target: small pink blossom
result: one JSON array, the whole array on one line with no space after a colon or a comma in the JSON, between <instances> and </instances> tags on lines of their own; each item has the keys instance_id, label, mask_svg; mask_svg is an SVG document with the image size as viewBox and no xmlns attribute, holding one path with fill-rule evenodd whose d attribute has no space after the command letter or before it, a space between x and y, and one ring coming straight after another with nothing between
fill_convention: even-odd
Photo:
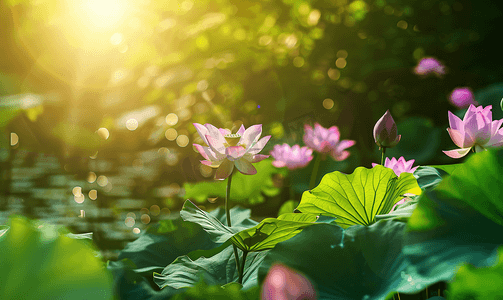
<instances>
[{"instance_id":1,"label":"small pink blossom","mask_svg":"<svg viewBox=\"0 0 503 300\"><path fill-rule=\"evenodd\" d=\"M291 147L285 143L281 145L275 145L273 149L270 153L275 160L271 163L277 168L286 167L291 170L305 167L313 159L312 152L313 150L306 147L300 147L299 145L295 145Z\"/></svg>"},{"instance_id":2,"label":"small pink blossom","mask_svg":"<svg viewBox=\"0 0 503 300\"><path fill-rule=\"evenodd\" d=\"M196 149L205 159L201 163L216 169L215 179L225 179L230 175L235 167L243 174L252 175L258 172L252 164L260 161L270 156L258 154L265 146L271 136L266 136L259 140L262 130L262 124L251 126L245 130L244 126L240 127L236 134L231 134L230 130L221 128L219 129L210 124L202 125L194 122L193 124L206 145L193 144Z\"/></svg>"},{"instance_id":3,"label":"small pink blossom","mask_svg":"<svg viewBox=\"0 0 503 300\"><path fill-rule=\"evenodd\" d=\"M394 211L395 211L396 207L399 205L403 204L412 200L410 197L410 196L414 196L416 195L409 193L407 193L402 196L406 196L405 197L395 204L392 208L390 212L390 213Z\"/></svg>"},{"instance_id":4,"label":"small pink blossom","mask_svg":"<svg viewBox=\"0 0 503 300\"><path fill-rule=\"evenodd\" d=\"M349 157L350 153L344 150L354 145L356 141L350 140L340 140L340 134L339 130L337 126L333 126L327 129L316 123L314 129L310 126L306 124L304 128L305 128L305 133L303 137L304 142L307 146L320 153L325 154L329 153L336 161L342 161Z\"/></svg>"},{"instance_id":5,"label":"small pink blossom","mask_svg":"<svg viewBox=\"0 0 503 300\"><path fill-rule=\"evenodd\" d=\"M445 66L441 64L438 60L432 57L427 57L422 59L421 59L416 67L415 66L414 72L418 75L425 75L434 74L438 76L444 75L445 73Z\"/></svg>"},{"instance_id":6,"label":"small pink blossom","mask_svg":"<svg viewBox=\"0 0 503 300\"><path fill-rule=\"evenodd\" d=\"M262 286L261 293L261 300L312 300L316 299L316 293L312 284L304 276L289 268L281 264L274 264L269 271Z\"/></svg>"},{"instance_id":7,"label":"small pink blossom","mask_svg":"<svg viewBox=\"0 0 503 300\"><path fill-rule=\"evenodd\" d=\"M412 166L415 161L414 159L408 161L407 162L403 156L398 159L394 158L389 159L387 156L385 160L384 166L393 170L398 177L403 172L413 173L418 167L418 166L412 168ZM373 163L372 162L372 167L374 167L379 164Z\"/></svg>"},{"instance_id":8,"label":"small pink blossom","mask_svg":"<svg viewBox=\"0 0 503 300\"><path fill-rule=\"evenodd\" d=\"M474 99L474 95L471 89L467 87L464 87L460 88L455 88L452 92L449 97L450 102L455 106L460 109L467 107L471 104L476 105L477 105L477 103Z\"/></svg>"},{"instance_id":9,"label":"small pink blossom","mask_svg":"<svg viewBox=\"0 0 503 300\"><path fill-rule=\"evenodd\" d=\"M449 111L448 113L450 128L446 128L452 140L460 149L451 150L443 152L450 157L455 158L460 158L464 156L473 148L478 152L483 150L487 147L499 147L503 146L503 128L500 128L503 122L503 119L499 120L492 120L492 106L490 105L485 107L470 105L462 121L459 117L458 117Z\"/></svg>"},{"instance_id":10,"label":"small pink blossom","mask_svg":"<svg viewBox=\"0 0 503 300\"><path fill-rule=\"evenodd\" d=\"M376 123L373 130L373 134L375 142L380 148L391 148L397 145L402 136L397 134L397 126L392 117L388 109L385 113Z\"/></svg>"}]
</instances>

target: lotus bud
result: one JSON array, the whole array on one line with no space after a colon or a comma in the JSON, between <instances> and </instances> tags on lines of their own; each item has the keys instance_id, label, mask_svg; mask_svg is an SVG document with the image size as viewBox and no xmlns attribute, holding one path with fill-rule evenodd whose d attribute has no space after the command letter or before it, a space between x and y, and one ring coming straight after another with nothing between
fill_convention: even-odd
<instances>
[{"instance_id":1,"label":"lotus bud","mask_svg":"<svg viewBox=\"0 0 503 300\"><path fill-rule=\"evenodd\" d=\"M374 139L377 145L381 148L391 148L397 145L401 138L401 135L397 135L397 127L388 109L385 114L378 120L374 127L373 132Z\"/></svg>"}]
</instances>

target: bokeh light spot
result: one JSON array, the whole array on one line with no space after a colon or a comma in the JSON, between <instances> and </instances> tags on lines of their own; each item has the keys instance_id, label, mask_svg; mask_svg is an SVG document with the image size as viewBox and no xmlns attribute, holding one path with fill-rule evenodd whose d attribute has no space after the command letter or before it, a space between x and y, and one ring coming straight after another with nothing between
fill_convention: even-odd
<instances>
[{"instance_id":1,"label":"bokeh light spot","mask_svg":"<svg viewBox=\"0 0 503 300\"><path fill-rule=\"evenodd\" d=\"M347 63L345 59L343 58L338 58L335 63L338 68L343 69L346 65Z\"/></svg>"},{"instance_id":2,"label":"bokeh light spot","mask_svg":"<svg viewBox=\"0 0 503 300\"><path fill-rule=\"evenodd\" d=\"M339 79L341 74L339 70L330 68L327 73L328 77L332 80L334 80L334 81Z\"/></svg>"},{"instance_id":3,"label":"bokeh light spot","mask_svg":"<svg viewBox=\"0 0 503 300\"><path fill-rule=\"evenodd\" d=\"M342 49L343 50L339 50L336 55L337 55L338 58L341 58L346 59L348 55L348 52L347 51Z\"/></svg>"},{"instance_id":4,"label":"bokeh light spot","mask_svg":"<svg viewBox=\"0 0 503 300\"><path fill-rule=\"evenodd\" d=\"M132 118L126 121L126 127L128 130L133 131L137 129L138 127L138 121L136 119Z\"/></svg>"},{"instance_id":5,"label":"bokeh light spot","mask_svg":"<svg viewBox=\"0 0 503 300\"><path fill-rule=\"evenodd\" d=\"M80 204L84 202L85 200L85 198L83 194L78 195L74 196L74 200L75 202Z\"/></svg>"},{"instance_id":6,"label":"bokeh light spot","mask_svg":"<svg viewBox=\"0 0 503 300\"><path fill-rule=\"evenodd\" d=\"M328 110L332 109L334 106L334 101L332 99L328 98L323 100L323 107Z\"/></svg>"},{"instance_id":7,"label":"bokeh light spot","mask_svg":"<svg viewBox=\"0 0 503 300\"><path fill-rule=\"evenodd\" d=\"M321 16L321 12L319 10L315 9L316 10L312 10L308 17L307 21L308 25L313 26L317 25L319 20Z\"/></svg>"},{"instance_id":8,"label":"bokeh light spot","mask_svg":"<svg viewBox=\"0 0 503 300\"><path fill-rule=\"evenodd\" d=\"M97 176L96 175L94 172L89 172L87 179L87 181L90 183L94 183L92 182L96 181Z\"/></svg>"},{"instance_id":9,"label":"bokeh light spot","mask_svg":"<svg viewBox=\"0 0 503 300\"><path fill-rule=\"evenodd\" d=\"M106 128L99 128L97 131L98 135L102 138L106 140L108 139L110 134L109 133L108 129Z\"/></svg>"},{"instance_id":10,"label":"bokeh light spot","mask_svg":"<svg viewBox=\"0 0 503 300\"><path fill-rule=\"evenodd\" d=\"M72 191L72 192L74 196L78 196L82 195L82 188L79 186L77 186L73 188Z\"/></svg>"},{"instance_id":11,"label":"bokeh light spot","mask_svg":"<svg viewBox=\"0 0 503 300\"><path fill-rule=\"evenodd\" d=\"M178 133L177 133L176 129L172 128L170 128L166 130L165 135L166 139L168 139L170 141L174 141L177 137Z\"/></svg>"},{"instance_id":12,"label":"bokeh light spot","mask_svg":"<svg viewBox=\"0 0 503 300\"><path fill-rule=\"evenodd\" d=\"M89 198L92 200L96 200L97 198L97 190L93 189L94 190L90 190L89 193Z\"/></svg>"},{"instance_id":13,"label":"bokeh light spot","mask_svg":"<svg viewBox=\"0 0 503 300\"><path fill-rule=\"evenodd\" d=\"M108 183L108 178L104 175L100 175L99 177L98 175L97 181L98 185L102 187L106 186Z\"/></svg>"},{"instance_id":14,"label":"bokeh light spot","mask_svg":"<svg viewBox=\"0 0 503 300\"><path fill-rule=\"evenodd\" d=\"M212 174L212 168L206 165L200 164L199 167L200 172L203 177L210 177Z\"/></svg>"},{"instance_id":15,"label":"bokeh light spot","mask_svg":"<svg viewBox=\"0 0 503 300\"><path fill-rule=\"evenodd\" d=\"M141 230L138 228L134 228L133 231L134 234L140 234Z\"/></svg>"},{"instance_id":16,"label":"bokeh light spot","mask_svg":"<svg viewBox=\"0 0 503 300\"><path fill-rule=\"evenodd\" d=\"M300 56L298 56L293 59L293 64L294 66L299 68L303 66L305 62L304 58Z\"/></svg>"},{"instance_id":17,"label":"bokeh light spot","mask_svg":"<svg viewBox=\"0 0 503 300\"><path fill-rule=\"evenodd\" d=\"M171 213L170 209L165 207L166 208L161 209L161 212L160 212L162 216L169 216Z\"/></svg>"},{"instance_id":18,"label":"bokeh light spot","mask_svg":"<svg viewBox=\"0 0 503 300\"><path fill-rule=\"evenodd\" d=\"M178 120L178 116L174 113L169 113L166 117L166 124L172 126L177 124Z\"/></svg>"},{"instance_id":19,"label":"bokeh light spot","mask_svg":"<svg viewBox=\"0 0 503 300\"><path fill-rule=\"evenodd\" d=\"M157 205L153 205L150 207L150 211L153 216L156 216L160 214L160 207Z\"/></svg>"},{"instance_id":20,"label":"bokeh light spot","mask_svg":"<svg viewBox=\"0 0 503 300\"><path fill-rule=\"evenodd\" d=\"M131 217L126 217L125 221L125 225L128 227L133 227L135 224L135 219L134 219Z\"/></svg>"},{"instance_id":21,"label":"bokeh light spot","mask_svg":"<svg viewBox=\"0 0 503 300\"><path fill-rule=\"evenodd\" d=\"M149 215L148 214L144 214L142 215L141 216L141 221L143 224L147 224L150 223L151 219Z\"/></svg>"},{"instance_id":22,"label":"bokeh light spot","mask_svg":"<svg viewBox=\"0 0 503 300\"><path fill-rule=\"evenodd\" d=\"M186 147L189 143L189 139L187 135L179 135L176 140L177 145L181 147Z\"/></svg>"},{"instance_id":23,"label":"bokeh light spot","mask_svg":"<svg viewBox=\"0 0 503 300\"><path fill-rule=\"evenodd\" d=\"M13 132L11 132L10 137L10 145L13 146L17 145L19 141L19 138L17 134Z\"/></svg>"},{"instance_id":24,"label":"bokeh light spot","mask_svg":"<svg viewBox=\"0 0 503 300\"><path fill-rule=\"evenodd\" d=\"M408 23L406 21L402 20L401 20L397 23L397 27L398 27L402 29L407 29L408 25Z\"/></svg>"}]
</instances>

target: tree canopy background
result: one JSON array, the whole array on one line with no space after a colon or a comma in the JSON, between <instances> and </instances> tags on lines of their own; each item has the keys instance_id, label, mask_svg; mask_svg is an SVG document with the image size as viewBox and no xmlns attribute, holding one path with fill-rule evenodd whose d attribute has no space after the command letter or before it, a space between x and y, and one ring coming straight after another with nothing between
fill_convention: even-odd
<instances>
[{"instance_id":1,"label":"tree canopy background","mask_svg":"<svg viewBox=\"0 0 503 300\"><path fill-rule=\"evenodd\" d=\"M0 2L0 94L3 98L0 126L4 129L1 148L9 148L9 132L16 132L23 146L43 152L58 153L76 172L85 167L77 157L87 158L98 152L101 157L112 157L121 152L133 152L162 147L174 149L194 165L201 157L191 149L192 143L200 142L191 123L211 123L219 127L236 128L240 125L264 124L264 133L274 135L265 151L278 143L302 144L303 124L317 122L326 127L338 125L343 139L357 140L347 164L338 166L349 171L360 165L368 167L380 158L372 137L372 128L380 116L389 108L397 122L402 141L389 155L415 159L417 164L434 164L455 162L440 152L454 147L447 133L447 110L456 110L448 101L449 93L456 87L466 86L473 89L480 104L493 104L494 119L503 117L498 104L503 95L501 66L503 61L498 44L500 35L502 10L494 1L438 0L330 0L314 1L281 0L243 1L216 0L134 1L124 0L82 1L52 0L8 0ZM412 70L422 57L438 58L448 69L443 77L419 77ZM184 178L190 182L205 178L199 172L187 172ZM22 97L4 98L10 95L26 95Z\"/></svg>"}]
</instances>

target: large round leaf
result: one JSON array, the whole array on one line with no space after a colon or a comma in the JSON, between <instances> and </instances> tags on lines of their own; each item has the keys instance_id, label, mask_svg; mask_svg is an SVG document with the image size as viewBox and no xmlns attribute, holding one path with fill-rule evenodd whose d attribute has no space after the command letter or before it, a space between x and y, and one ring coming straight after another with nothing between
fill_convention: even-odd
<instances>
[{"instance_id":1,"label":"large round leaf","mask_svg":"<svg viewBox=\"0 0 503 300\"><path fill-rule=\"evenodd\" d=\"M357 168L353 173L348 175L337 172L326 174L319 185L312 190L304 192L300 203L296 210L306 213L310 213L336 217L337 224L343 227L347 227L356 224L369 225L375 222L375 216L379 214L385 214L389 212L394 204L400 200L405 193L419 189L417 182L412 174L404 172L398 178L393 170L381 166L377 166L370 169L362 167Z\"/></svg>"},{"instance_id":2,"label":"large round leaf","mask_svg":"<svg viewBox=\"0 0 503 300\"><path fill-rule=\"evenodd\" d=\"M435 278L439 281L450 280L461 263L467 262L476 266L487 266L488 258L492 256L499 245L503 244L503 205L502 201L503 171L503 150L492 150L473 154L453 171L451 175L443 179L435 189L421 195L416 209L411 216L408 222L408 232L405 238L405 245L403 250L411 264L409 272L418 278L428 279Z\"/></svg>"},{"instance_id":3,"label":"large round leaf","mask_svg":"<svg viewBox=\"0 0 503 300\"><path fill-rule=\"evenodd\" d=\"M401 249L402 239L405 227L405 223L392 220L384 220L369 226L356 225L345 230L337 225L329 224L319 224L305 228L302 232L288 240L278 244L268 253L259 269L259 282L263 281L271 266L276 263L282 263L304 274L316 287L320 299L352 300L357 299L380 300L399 288L404 292L412 293L422 290L424 286L411 285L404 273L406 266Z\"/></svg>"},{"instance_id":4,"label":"large round leaf","mask_svg":"<svg viewBox=\"0 0 503 300\"><path fill-rule=\"evenodd\" d=\"M178 289L193 286L203 278L205 282L211 285L223 285L237 281L239 275L236 267L236 263L233 250L229 243L225 243L217 249L219 251L206 251L200 252L197 258L190 255L177 258L173 263L165 267L160 274L154 272L154 282L162 289L167 287ZM258 286L257 277L258 268L267 252L257 252L249 253L246 257L243 279L243 289L249 289ZM243 252L239 251L239 261L242 261Z\"/></svg>"}]
</instances>

